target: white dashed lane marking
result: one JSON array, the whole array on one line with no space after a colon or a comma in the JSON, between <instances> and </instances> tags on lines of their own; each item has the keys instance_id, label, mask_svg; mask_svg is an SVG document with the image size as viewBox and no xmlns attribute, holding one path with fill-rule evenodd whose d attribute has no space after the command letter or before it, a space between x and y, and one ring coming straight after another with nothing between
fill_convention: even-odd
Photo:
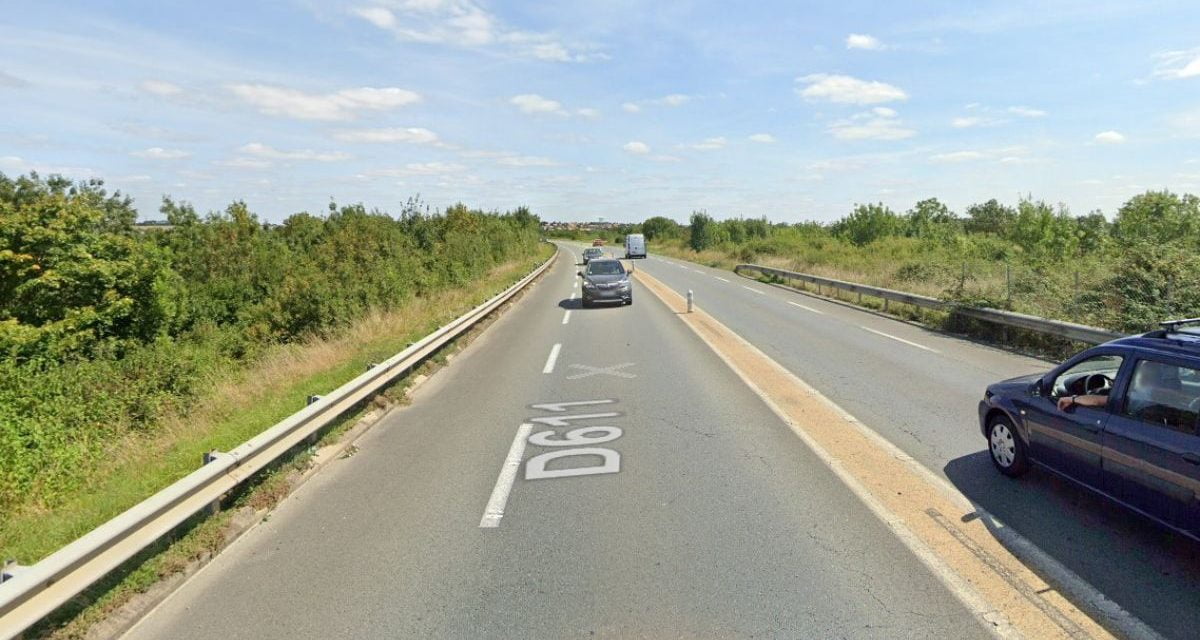
<instances>
[{"instance_id":1,"label":"white dashed lane marking","mask_svg":"<svg viewBox=\"0 0 1200 640\"><path fill-rule=\"evenodd\" d=\"M863 326L859 327L867 331L914 347L934 353L939 353L938 351L929 347L889 334Z\"/></svg>"},{"instance_id":2,"label":"white dashed lane marking","mask_svg":"<svg viewBox=\"0 0 1200 640\"><path fill-rule=\"evenodd\" d=\"M543 374L549 374L553 372L557 360L562 346L560 342L553 345L553 346L549 354L543 369Z\"/></svg>"},{"instance_id":3,"label":"white dashed lane marking","mask_svg":"<svg viewBox=\"0 0 1200 640\"><path fill-rule=\"evenodd\" d=\"M788 304L798 307L817 314L824 315L824 312L814 308L798 303L792 301L788 301Z\"/></svg>"}]
</instances>

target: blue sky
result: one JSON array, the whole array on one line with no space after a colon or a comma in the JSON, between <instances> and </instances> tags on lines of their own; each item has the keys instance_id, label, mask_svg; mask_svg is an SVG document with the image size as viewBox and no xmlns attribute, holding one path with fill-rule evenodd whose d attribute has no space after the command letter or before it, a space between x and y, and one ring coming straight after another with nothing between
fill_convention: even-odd
<instances>
[{"instance_id":1,"label":"blue sky","mask_svg":"<svg viewBox=\"0 0 1200 640\"><path fill-rule=\"evenodd\" d=\"M154 218L163 193L211 210L241 198L265 219L277 221L300 210L322 211L331 199L393 210L415 193L434 208L459 202L491 210L527 205L545 219L638 221L657 214L684 220L691 211L791 221L837 219L856 203L881 201L899 211L926 197L938 197L955 209L993 197L1011 203L1026 195L1066 205L1078 215L1099 208L1111 216L1124 200L1148 188L1200 193L1200 5L1186 1L1106 2L675 2L511 3L483 0L278 0L259 2L42 2L9 9L0 30L0 171L10 175L34 170L97 177L135 197L144 218Z\"/></svg>"}]
</instances>

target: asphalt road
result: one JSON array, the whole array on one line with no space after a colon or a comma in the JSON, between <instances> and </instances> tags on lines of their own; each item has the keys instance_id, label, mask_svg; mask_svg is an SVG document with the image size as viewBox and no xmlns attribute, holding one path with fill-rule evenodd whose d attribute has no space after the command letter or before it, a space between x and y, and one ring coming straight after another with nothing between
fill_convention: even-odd
<instances>
[{"instance_id":1,"label":"asphalt road","mask_svg":"<svg viewBox=\"0 0 1200 640\"><path fill-rule=\"evenodd\" d=\"M1015 482L1001 477L990 464L978 425L976 407L986 385L1000 379L1049 370L1054 364L930 330L846 305L745 279L722 270L653 255L635 265L679 292L694 291L696 304L936 473L943 475L960 491L1166 638L1200 638L1200 546L1038 469Z\"/></svg>"},{"instance_id":2,"label":"asphalt road","mask_svg":"<svg viewBox=\"0 0 1200 640\"><path fill-rule=\"evenodd\" d=\"M416 393L412 405L392 413L359 441L356 455L336 462L283 502L268 521L248 532L130 632L129 638L590 637L834 637L867 638L990 637L959 602L724 364L661 303L635 283L633 307L580 309L571 255L565 254L525 299ZM714 313L723 305L769 323L753 334L776 357L799 344L815 353L834 349L815 345L847 331L833 316L812 318L817 333L770 309L779 294L748 292L731 283L650 260L636 263L670 283L712 280L699 299ZM832 386L847 393L868 387L876 396L861 403L883 416L895 393L880 389L907 378L888 369L905 364L909 354L858 328L850 341L869 343L831 370ZM546 459L577 446L552 446L585 435L606 454ZM954 416L970 382L958 381L933 416ZM943 455L968 455L981 449L964 441L937 449ZM506 467L518 472L505 499L503 481ZM973 435L969 421L957 417L962 432ZM868 350L884 354L885 360L867 361ZM902 403L906 412L922 405L917 399ZM898 434L913 425L896 420Z\"/></svg>"}]
</instances>

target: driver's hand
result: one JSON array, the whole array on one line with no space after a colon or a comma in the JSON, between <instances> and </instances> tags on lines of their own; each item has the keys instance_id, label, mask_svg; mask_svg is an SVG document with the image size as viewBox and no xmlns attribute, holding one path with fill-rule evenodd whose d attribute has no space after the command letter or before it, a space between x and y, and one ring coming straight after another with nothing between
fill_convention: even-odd
<instances>
[{"instance_id":1,"label":"driver's hand","mask_svg":"<svg viewBox=\"0 0 1200 640\"><path fill-rule=\"evenodd\" d=\"M1071 396L1065 396L1058 399L1057 404L1057 408L1061 411L1065 411L1074 404L1074 398Z\"/></svg>"}]
</instances>

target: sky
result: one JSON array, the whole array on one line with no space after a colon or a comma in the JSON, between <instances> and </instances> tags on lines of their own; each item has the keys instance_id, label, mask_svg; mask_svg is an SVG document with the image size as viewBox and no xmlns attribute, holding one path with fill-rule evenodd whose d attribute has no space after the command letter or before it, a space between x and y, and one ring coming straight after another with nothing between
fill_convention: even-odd
<instances>
[{"instance_id":1,"label":"sky","mask_svg":"<svg viewBox=\"0 0 1200 640\"><path fill-rule=\"evenodd\" d=\"M639 221L658 214L684 221L693 210L719 217L767 217L774 221L836 220L860 203L881 202L900 212L932 196L958 210L993 197L1010 204L1025 196L1066 205L1076 215L1099 209L1111 217L1128 198L1151 188L1200 194L1200 9L1194 0L1107 1L695 2L608 0L593 2L503 2L496 0L266 0L259 2L14 2L0 27L0 172L95 177L134 197L143 219L155 219L164 193L206 212L242 199L263 219L277 222L298 211L323 212L331 200L396 211L413 195L437 210L458 202L490 211L528 206L545 220Z\"/></svg>"}]
</instances>

